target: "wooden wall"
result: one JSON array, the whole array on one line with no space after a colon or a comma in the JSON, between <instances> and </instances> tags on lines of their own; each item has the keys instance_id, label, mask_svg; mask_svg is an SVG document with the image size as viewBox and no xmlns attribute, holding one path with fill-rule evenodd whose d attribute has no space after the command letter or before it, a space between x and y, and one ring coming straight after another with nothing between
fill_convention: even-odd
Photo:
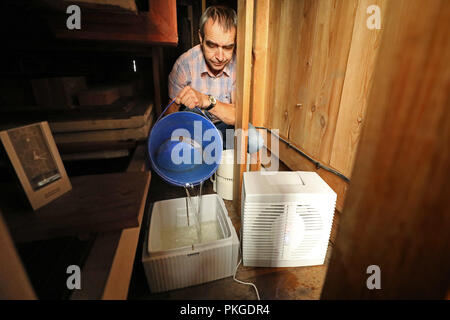
<instances>
[{"instance_id":1,"label":"wooden wall","mask_svg":"<svg viewBox=\"0 0 450 320\"><path fill-rule=\"evenodd\" d=\"M326 280L322 293L323 299L444 299L449 297L450 269L450 197L450 115L449 111L450 93L450 43L447 38L450 27L450 1L438 0L426 2L418 0L391 0L386 14L386 31L381 42L378 61L375 70L372 90L367 103L367 121L364 126L347 200L339 222L339 228L333 249ZM365 272L369 265L377 265L380 269L380 289L369 290L366 284L373 272Z\"/></svg>"},{"instance_id":2,"label":"wooden wall","mask_svg":"<svg viewBox=\"0 0 450 320\"><path fill-rule=\"evenodd\" d=\"M253 53L253 78L251 114L250 118L254 125L279 130L280 136L319 162L334 169L350 178L359 141L361 128L365 121L365 112L383 27L383 19L387 0L286 0L282 1L268 0L255 1ZM381 30L367 28L366 22L370 15L366 11L369 6L375 4L381 8ZM333 187L340 198L344 197L347 181L343 180ZM282 161L288 162L290 158L302 157L291 149L292 155L285 156L280 155ZM330 176L323 171L317 171L331 186ZM297 167L292 170L310 170L305 166Z\"/></svg>"}]
</instances>

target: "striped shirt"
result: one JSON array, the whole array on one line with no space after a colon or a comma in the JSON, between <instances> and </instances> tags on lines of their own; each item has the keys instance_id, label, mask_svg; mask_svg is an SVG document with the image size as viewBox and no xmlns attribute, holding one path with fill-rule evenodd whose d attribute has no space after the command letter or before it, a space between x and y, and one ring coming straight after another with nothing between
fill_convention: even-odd
<instances>
[{"instance_id":1,"label":"striped shirt","mask_svg":"<svg viewBox=\"0 0 450 320\"><path fill-rule=\"evenodd\" d=\"M182 89L186 86L190 86L194 89L206 95L212 95L219 101L225 103L234 103L233 92L235 90L236 76L236 59L234 53L230 62L224 67L223 71L216 76L209 70L205 61L200 45L197 45L180 56L175 63L169 77L169 96L171 100L175 98ZM219 119L209 113L208 114L215 123Z\"/></svg>"}]
</instances>

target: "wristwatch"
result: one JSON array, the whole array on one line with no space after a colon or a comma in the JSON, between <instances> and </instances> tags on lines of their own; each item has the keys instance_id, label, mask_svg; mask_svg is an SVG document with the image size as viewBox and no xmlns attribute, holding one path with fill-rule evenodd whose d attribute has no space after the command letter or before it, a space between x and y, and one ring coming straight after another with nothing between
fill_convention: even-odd
<instances>
[{"instance_id":1,"label":"wristwatch","mask_svg":"<svg viewBox=\"0 0 450 320\"><path fill-rule=\"evenodd\" d=\"M204 108L204 110L208 111L215 107L217 102L216 98L211 95L208 95L208 97L210 104L208 107Z\"/></svg>"}]
</instances>

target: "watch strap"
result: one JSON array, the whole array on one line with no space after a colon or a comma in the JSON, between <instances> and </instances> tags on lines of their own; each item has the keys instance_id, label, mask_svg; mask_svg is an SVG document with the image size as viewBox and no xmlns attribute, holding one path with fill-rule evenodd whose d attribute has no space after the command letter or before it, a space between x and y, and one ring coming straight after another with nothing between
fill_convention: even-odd
<instances>
[{"instance_id":1,"label":"watch strap","mask_svg":"<svg viewBox=\"0 0 450 320\"><path fill-rule=\"evenodd\" d=\"M208 95L209 101L212 103L207 107L203 109L207 111L208 111L215 107L215 106L217 102L217 100L213 97L214 96Z\"/></svg>"}]
</instances>

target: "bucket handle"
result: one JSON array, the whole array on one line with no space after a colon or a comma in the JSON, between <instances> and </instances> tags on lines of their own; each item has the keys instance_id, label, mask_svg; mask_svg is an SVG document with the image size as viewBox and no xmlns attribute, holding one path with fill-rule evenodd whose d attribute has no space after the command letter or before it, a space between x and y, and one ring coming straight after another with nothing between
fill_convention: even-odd
<instances>
[{"instance_id":1,"label":"bucket handle","mask_svg":"<svg viewBox=\"0 0 450 320\"><path fill-rule=\"evenodd\" d=\"M176 98L174 98L166 107L161 113L155 123L156 124L161 118L172 104L175 102Z\"/></svg>"},{"instance_id":2,"label":"bucket handle","mask_svg":"<svg viewBox=\"0 0 450 320\"><path fill-rule=\"evenodd\" d=\"M171 105L175 102L176 98L174 98L166 107L162 112L155 123L156 124L161 118ZM209 119L203 111L199 107L195 107L195 109L199 111L205 118L209 120Z\"/></svg>"}]
</instances>

